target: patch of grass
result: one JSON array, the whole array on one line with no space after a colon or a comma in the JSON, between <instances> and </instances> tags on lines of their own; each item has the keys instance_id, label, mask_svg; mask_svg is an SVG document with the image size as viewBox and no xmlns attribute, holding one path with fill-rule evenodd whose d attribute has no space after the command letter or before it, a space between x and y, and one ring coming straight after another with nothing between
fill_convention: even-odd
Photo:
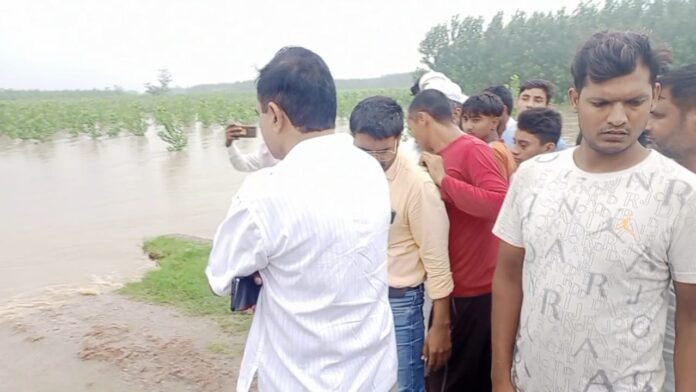
<instances>
[{"instance_id":1,"label":"patch of grass","mask_svg":"<svg viewBox=\"0 0 696 392\"><path fill-rule=\"evenodd\" d=\"M215 342L214 343L210 343L207 347L208 351L209 351L215 354L225 354L229 353L229 343Z\"/></svg>"},{"instance_id":2,"label":"patch of grass","mask_svg":"<svg viewBox=\"0 0 696 392\"><path fill-rule=\"evenodd\" d=\"M161 236L145 242L143 248L146 253L158 261L160 267L147 273L141 281L126 284L119 292L135 300L171 305L179 309L188 315L210 317L216 320L222 329L226 332L235 334L248 331L251 321L251 316L244 314L229 312L230 297L217 297L210 291L204 271L211 248L211 242L196 239L174 236Z\"/></svg>"}]
</instances>

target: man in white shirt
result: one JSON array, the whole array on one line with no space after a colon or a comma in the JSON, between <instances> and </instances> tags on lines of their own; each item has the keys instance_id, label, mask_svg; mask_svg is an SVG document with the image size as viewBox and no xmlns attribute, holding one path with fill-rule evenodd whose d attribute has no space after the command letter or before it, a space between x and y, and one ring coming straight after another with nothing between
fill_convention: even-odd
<instances>
[{"instance_id":1,"label":"man in white shirt","mask_svg":"<svg viewBox=\"0 0 696 392\"><path fill-rule=\"evenodd\" d=\"M218 229L206 272L212 290L220 295L229 293L232 280L258 271L263 281L254 319L249 333L237 387L237 391L247 391L256 372L260 391L327 391L343 390L388 391L396 383L397 361L393 321L388 297L387 248L391 212L387 180L378 162L352 145L349 135L335 135L336 99L335 83L327 66L319 56L305 48L291 47L280 50L260 72L257 84L258 108L261 132L271 154L281 161L273 167L250 175L235 197L226 218Z\"/></svg>"}]
</instances>

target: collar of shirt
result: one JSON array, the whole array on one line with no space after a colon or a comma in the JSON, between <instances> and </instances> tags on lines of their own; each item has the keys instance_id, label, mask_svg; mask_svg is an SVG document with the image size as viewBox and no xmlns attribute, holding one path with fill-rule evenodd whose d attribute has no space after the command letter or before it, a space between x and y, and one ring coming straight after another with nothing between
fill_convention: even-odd
<instances>
[{"instance_id":1,"label":"collar of shirt","mask_svg":"<svg viewBox=\"0 0 696 392\"><path fill-rule=\"evenodd\" d=\"M294 146L287 154L284 160L293 159L297 159L297 157L305 156L307 153L302 151L322 150L326 148L331 148L328 145L340 143L351 143L350 136L343 134L331 133L331 134L313 137L301 141Z\"/></svg>"}]
</instances>

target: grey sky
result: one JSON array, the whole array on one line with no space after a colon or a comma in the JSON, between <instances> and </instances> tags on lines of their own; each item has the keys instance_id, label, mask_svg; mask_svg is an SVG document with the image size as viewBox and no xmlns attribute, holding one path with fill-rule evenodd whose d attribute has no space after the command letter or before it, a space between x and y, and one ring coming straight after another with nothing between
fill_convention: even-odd
<instances>
[{"instance_id":1,"label":"grey sky","mask_svg":"<svg viewBox=\"0 0 696 392\"><path fill-rule=\"evenodd\" d=\"M142 91L144 82L154 81L158 69L166 67L171 71L175 85L184 86L206 83L230 82L255 78L257 67L263 66L281 46L302 45L315 51L325 59L336 78L358 78L412 71L420 64L418 46L429 29L437 23L448 21L454 14L490 17L502 8L508 16L518 9L529 11L550 11L565 7L572 12L579 0L492 1L416 0L363 0L341 1L317 0L253 0L247 1L209 0L0 0L0 88L27 89L86 89L117 85Z\"/></svg>"}]
</instances>

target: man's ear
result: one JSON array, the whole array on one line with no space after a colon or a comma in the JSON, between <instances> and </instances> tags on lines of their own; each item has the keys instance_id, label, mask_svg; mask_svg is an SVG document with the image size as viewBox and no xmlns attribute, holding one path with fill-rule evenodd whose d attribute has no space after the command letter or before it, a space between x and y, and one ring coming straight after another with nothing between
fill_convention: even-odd
<instances>
[{"instance_id":1,"label":"man's ear","mask_svg":"<svg viewBox=\"0 0 696 392\"><path fill-rule=\"evenodd\" d=\"M542 147L545 153L546 152L550 152L555 151L556 147L556 144L552 142L546 142Z\"/></svg>"},{"instance_id":2,"label":"man's ear","mask_svg":"<svg viewBox=\"0 0 696 392\"><path fill-rule=\"evenodd\" d=\"M579 98L580 92L573 87L568 90L568 93L569 101L575 113L576 112L577 114L577 107L579 102Z\"/></svg>"},{"instance_id":3,"label":"man's ear","mask_svg":"<svg viewBox=\"0 0 696 392\"><path fill-rule=\"evenodd\" d=\"M288 121L287 115L281 107L274 102L270 101L267 105L267 110L271 118L271 124L272 128L276 133L280 133L284 126Z\"/></svg>"},{"instance_id":4,"label":"man's ear","mask_svg":"<svg viewBox=\"0 0 696 392\"><path fill-rule=\"evenodd\" d=\"M421 124L427 124L432 120L431 116L427 113L422 111L418 111L416 117L416 121Z\"/></svg>"},{"instance_id":5,"label":"man's ear","mask_svg":"<svg viewBox=\"0 0 696 392\"><path fill-rule=\"evenodd\" d=\"M494 130L497 129L501 121L501 118L499 117L494 117L492 121Z\"/></svg>"}]
</instances>

